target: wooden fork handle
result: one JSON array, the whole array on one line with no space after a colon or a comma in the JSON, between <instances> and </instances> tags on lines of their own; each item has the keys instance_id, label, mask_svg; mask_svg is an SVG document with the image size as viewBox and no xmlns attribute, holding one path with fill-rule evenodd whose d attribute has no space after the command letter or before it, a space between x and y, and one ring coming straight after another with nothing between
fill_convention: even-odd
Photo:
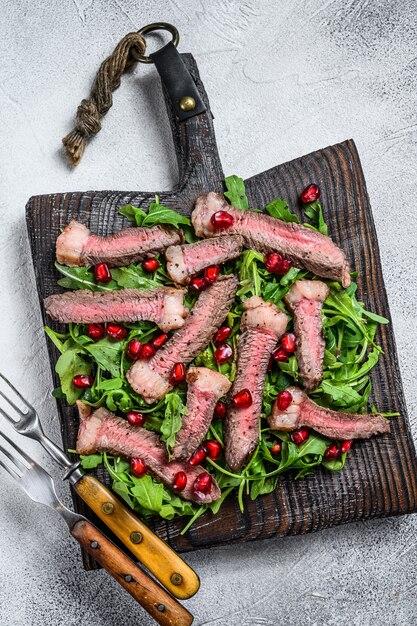
<instances>
[{"instance_id":1,"label":"wooden fork handle","mask_svg":"<svg viewBox=\"0 0 417 626\"><path fill-rule=\"evenodd\" d=\"M144 524L126 507L98 480L90 475L85 475L74 486L78 494L134 555L176 598L185 599L194 595L199 588L200 582L196 573L161 539L156 535Z\"/></svg>"},{"instance_id":2,"label":"wooden fork handle","mask_svg":"<svg viewBox=\"0 0 417 626\"><path fill-rule=\"evenodd\" d=\"M106 569L121 586L125 588L133 598L162 626L188 626L192 624L193 616L142 570L94 526L88 521L83 519L77 522L71 530L71 534L90 555Z\"/></svg>"}]
</instances>

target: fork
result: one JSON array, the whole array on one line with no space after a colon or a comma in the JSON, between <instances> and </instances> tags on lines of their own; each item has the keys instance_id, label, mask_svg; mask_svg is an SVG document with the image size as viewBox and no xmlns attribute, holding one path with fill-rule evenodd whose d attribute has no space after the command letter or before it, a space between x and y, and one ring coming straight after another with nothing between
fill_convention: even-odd
<instances>
[{"instance_id":1,"label":"fork","mask_svg":"<svg viewBox=\"0 0 417 626\"><path fill-rule=\"evenodd\" d=\"M6 411L3 402L0 406L0 412L12 425L18 433L39 442L52 458L65 469L64 479L68 479L77 493L84 501L113 532L139 561L177 598L185 599L194 595L199 588L200 583L197 574L165 542L156 535L117 499L101 482L94 477L83 473L79 467L79 462L73 463L69 457L53 442L44 433L36 409L23 397L4 375L0 373L0 378L8 388L7 396L0 388L0 395L8 406ZM18 407L17 400L23 405L24 410Z\"/></svg>"},{"instance_id":2,"label":"fork","mask_svg":"<svg viewBox=\"0 0 417 626\"><path fill-rule=\"evenodd\" d=\"M193 616L109 540L90 522L82 516L75 513L69 509L58 499L53 480L50 474L7 437L0 433L0 442L2 438L14 452L11 452L0 444L0 464L27 494L34 501L45 505L57 511L67 523L70 533L91 556L102 565L113 578L122 585L161 626L189 626L193 620Z\"/></svg>"}]
</instances>

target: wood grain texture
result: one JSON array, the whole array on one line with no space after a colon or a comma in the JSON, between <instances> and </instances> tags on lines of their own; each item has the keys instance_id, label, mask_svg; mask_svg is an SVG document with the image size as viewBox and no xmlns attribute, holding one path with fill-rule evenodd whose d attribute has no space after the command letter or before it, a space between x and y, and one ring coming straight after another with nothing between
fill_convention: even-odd
<instances>
[{"instance_id":1,"label":"wood grain texture","mask_svg":"<svg viewBox=\"0 0 417 626\"><path fill-rule=\"evenodd\" d=\"M401 416L392 420L392 434L355 444L342 473L316 471L313 476L296 481L290 476L282 477L275 492L246 503L245 513L241 514L235 497L230 496L217 516L207 513L199 519L185 536L179 535L185 520L166 522L156 518L150 526L176 550L185 551L227 543L306 533L351 521L409 513L417 510L417 460L409 428L392 325L381 327L376 338L385 352L372 375L373 388L372 399L381 411L399 412ZM332 238L345 250L353 267L358 273L359 295L366 307L390 318L374 224L361 165L354 142L350 140L280 165L246 180L246 187L251 207L263 207L276 196L284 197L295 210L299 210L298 193L312 180L321 186L323 207ZM61 228L74 218L89 225L92 230L104 236L128 224L116 210L126 202L147 208L154 193L132 192L93 191L32 197L27 206L27 221L40 299L57 291L57 276L53 265L55 240ZM207 112L191 119L180 125L175 122L169 102L166 102L180 167L180 183L174 191L160 193L161 202L189 215L199 193L222 189L223 173L217 150L209 105L194 61L190 55L182 55L208 107ZM58 404L65 447L74 448L78 424L76 411L59 399ZM56 362L58 354L52 343L47 342L52 364ZM75 504L78 511L89 516L85 506L75 495ZM94 562L85 554L86 568L95 568ZM106 481L104 471L98 469L97 476Z\"/></svg>"}]
</instances>

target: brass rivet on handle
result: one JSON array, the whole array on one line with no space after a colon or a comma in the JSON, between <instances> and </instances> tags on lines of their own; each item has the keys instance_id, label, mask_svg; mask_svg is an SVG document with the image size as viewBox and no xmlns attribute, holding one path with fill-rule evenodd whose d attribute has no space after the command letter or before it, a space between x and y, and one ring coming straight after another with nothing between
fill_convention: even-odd
<instances>
[{"instance_id":1,"label":"brass rivet on handle","mask_svg":"<svg viewBox=\"0 0 417 626\"><path fill-rule=\"evenodd\" d=\"M129 583L132 582L132 576L130 575L125 575L124 578L125 582Z\"/></svg>"},{"instance_id":2,"label":"brass rivet on handle","mask_svg":"<svg viewBox=\"0 0 417 626\"><path fill-rule=\"evenodd\" d=\"M179 101L179 105L182 110L186 112L191 111L195 108L196 104L195 100L193 97L189 96L185 96Z\"/></svg>"},{"instance_id":3,"label":"brass rivet on handle","mask_svg":"<svg viewBox=\"0 0 417 626\"><path fill-rule=\"evenodd\" d=\"M143 538L142 534L138 531L133 531L130 536L130 539L133 544L138 544L142 542Z\"/></svg>"},{"instance_id":4,"label":"brass rivet on handle","mask_svg":"<svg viewBox=\"0 0 417 626\"><path fill-rule=\"evenodd\" d=\"M159 612L164 612L166 608L164 604L160 603L162 604L158 604L156 607Z\"/></svg>"},{"instance_id":5,"label":"brass rivet on handle","mask_svg":"<svg viewBox=\"0 0 417 626\"><path fill-rule=\"evenodd\" d=\"M92 541L90 544L91 548L93 549L97 549L99 547L99 543L96 541Z\"/></svg>"},{"instance_id":6,"label":"brass rivet on handle","mask_svg":"<svg viewBox=\"0 0 417 626\"><path fill-rule=\"evenodd\" d=\"M171 576L170 580L172 584L178 586L182 584L183 580L183 579L182 575L176 572L174 572Z\"/></svg>"},{"instance_id":7,"label":"brass rivet on handle","mask_svg":"<svg viewBox=\"0 0 417 626\"><path fill-rule=\"evenodd\" d=\"M102 511L107 515L111 515L114 511L115 508L113 503L109 502L105 502L102 506Z\"/></svg>"}]
</instances>

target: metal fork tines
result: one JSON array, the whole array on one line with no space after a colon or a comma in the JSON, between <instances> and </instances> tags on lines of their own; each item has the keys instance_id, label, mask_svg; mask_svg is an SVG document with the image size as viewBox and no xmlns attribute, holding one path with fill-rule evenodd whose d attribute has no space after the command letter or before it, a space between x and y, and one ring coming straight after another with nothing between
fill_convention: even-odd
<instances>
[{"instance_id":1,"label":"metal fork tines","mask_svg":"<svg viewBox=\"0 0 417 626\"><path fill-rule=\"evenodd\" d=\"M12 450L12 451L0 444L0 464L27 494L34 501L46 505L60 513L67 523L70 528L78 521L82 518L63 505L56 493L53 480L49 473L4 434L0 433L0 442L5 441Z\"/></svg>"}]
</instances>

